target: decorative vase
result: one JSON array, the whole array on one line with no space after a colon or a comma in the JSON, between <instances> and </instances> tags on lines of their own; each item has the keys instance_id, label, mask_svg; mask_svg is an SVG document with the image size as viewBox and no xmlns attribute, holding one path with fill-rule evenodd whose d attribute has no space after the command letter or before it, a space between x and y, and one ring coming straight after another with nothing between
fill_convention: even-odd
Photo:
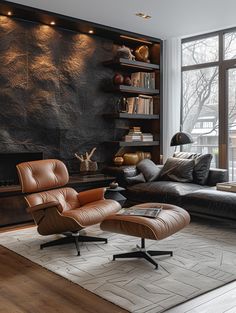
<instances>
[{"instance_id":1,"label":"decorative vase","mask_svg":"<svg viewBox=\"0 0 236 313\"><path fill-rule=\"evenodd\" d=\"M127 165L135 165L139 162L139 158L137 154L138 153L125 153L123 156L124 160L124 164Z\"/></svg>"},{"instance_id":2,"label":"decorative vase","mask_svg":"<svg viewBox=\"0 0 236 313\"><path fill-rule=\"evenodd\" d=\"M149 57L149 49L147 45L143 45L141 46L136 49L134 55L135 53L136 60L144 62L150 62Z\"/></svg>"},{"instance_id":3,"label":"decorative vase","mask_svg":"<svg viewBox=\"0 0 236 313\"><path fill-rule=\"evenodd\" d=\"M144 159L151 159L151 153L149 152L140 151L136 151L137 156L138 154L139 160L140 161Z\"/></svg>"},{"instance_id":4,"label":"decorative vase","mask_svg":"<svg viewBox=\"0 0 236 313\"><path fill-rule=\"evenodd\" d=\"M117 102L117 106L118 112L124 112L122 113L128 112L128 103L127 98L123 97L121 97Z\"/></svg>"}]
</instances>

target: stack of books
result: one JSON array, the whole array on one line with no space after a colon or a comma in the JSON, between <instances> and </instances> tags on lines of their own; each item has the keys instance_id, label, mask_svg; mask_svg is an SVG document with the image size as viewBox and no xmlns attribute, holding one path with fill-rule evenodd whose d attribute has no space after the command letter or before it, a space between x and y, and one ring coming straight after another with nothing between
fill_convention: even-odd
<instances>
[{"instance_id":1,"label":"stack of books","mask_svg":"<svg viewBox=\"0 0 236 313\"><path fill-rule=\"evenodd\" d=\"M216 185L216 189L221 191L232 192L236 193L236 182L234 181L230 182L218 183Z\"/></svg>"},{"instance_id":2,"label":"stack of books","mask_svg":"<svg viewBox=\"0 0 236 313\"><path fill-rule=\"evenodd\" d=\"M139 97L131 97L127 99L128 105L128 113L131 114L153 114L153 97L144 95L139 95Z\"/></svg>"},{"instance_id":3,"label":"stack of books","mask_svg":"<svg viewBox=\"0 0 236 313\"><path fill-rule=\"evenodd\" d=\"M132 86L137 87L145 88L150 89L155 89L155 74L154 72L152 73L141 72L131 73L131 80Z\"/></svg>"},{"instance_id":4,"label":"stack of books","mask_svg":"<svg viewBox=\"0 0 236 313\"><path fill-rule=\"evenodd\" d=\"M126 134L124 139L126 142L141 141L142 141L142 135L141 128L139 127L132 127L127 135Z\"/></svg>"},{"instance_id":5,"label":"stack of books","mask_svg":"<svg viewBox=\"0 0 236 313\"><path fill-rule=\"evenodd\" d=\"M140 127L132 127L127 135L125 135L124 140L127 142L139 141L143 141L147 142L153 141L153 135L150 133L142 133Z\"/></svg>"},{"instance_id":6,"label":"stack of books","mask_svg":"<svg viewBox=\"0 0 236 313\"><path fill-rule=\"evenodd\" d=\"M150 133L142 133L141 138L142 141L149 142L153 141L153 135Z\"/></svg>"}]
</instances>

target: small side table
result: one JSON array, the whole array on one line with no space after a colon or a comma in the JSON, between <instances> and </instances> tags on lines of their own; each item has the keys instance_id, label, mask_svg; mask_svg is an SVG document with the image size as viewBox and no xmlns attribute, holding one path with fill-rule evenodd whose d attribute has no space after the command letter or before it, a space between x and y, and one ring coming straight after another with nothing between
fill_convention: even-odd
<instances>
[{"instance_id":1,"label":"small side table","mask_svg":"<svg viewBox=\"0 0 236 313\"><path fill-rule=\"evenodd\" d=\"M106 190L105 194L105 198L107 199L111 199L116 201L119 202L122 208L125 203L127 199L119 192L121 192L125 190L126 189L122 187L110 188L108 187Z\"/></svg>"}]
</instances>

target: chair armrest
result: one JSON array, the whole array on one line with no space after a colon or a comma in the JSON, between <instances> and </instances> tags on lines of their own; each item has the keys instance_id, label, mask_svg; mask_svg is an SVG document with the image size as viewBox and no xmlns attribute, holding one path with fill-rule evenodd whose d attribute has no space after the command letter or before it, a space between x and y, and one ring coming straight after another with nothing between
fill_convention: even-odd
<instances>
[{"instance_id":1,"label":"chair armrest","mask_svg":"<svg viewBox=\"0 0 236 313\"><path fill-rule=\"evenodd\" d=\"M104 200L104 195L106 188L95 188L97 189L93 189L84 191L78 193L78 195L77 195L80 206L82 206L88 203L94 202L100 200Z\"/></svg>"},{"instance_id":2,"label":"chair armrest","mask_svg":"<svg viewBox=\"0 0 236 313\"><path fill-rule=\"evenodd\" d=\"M208 176L207 185L210 186L214 186L218 183L224 182L228 181L228 171L225 169L214 168L210 168Z\"/></svg>"},{"instance_id":3,"label":"chair armrest","mask_svg":"<svg viewBox=\"0 0 236 313\"><path fill-rule=\"evenodd\" d=\"M28 213L32 213L38 211L47 209L52 207L56 207L57 209L60 213L63 212L63 209L60 203L56 201L51 201L53 202L44 203L31 207L29 207L26 209Z\"/></svg>"}]
</instances>

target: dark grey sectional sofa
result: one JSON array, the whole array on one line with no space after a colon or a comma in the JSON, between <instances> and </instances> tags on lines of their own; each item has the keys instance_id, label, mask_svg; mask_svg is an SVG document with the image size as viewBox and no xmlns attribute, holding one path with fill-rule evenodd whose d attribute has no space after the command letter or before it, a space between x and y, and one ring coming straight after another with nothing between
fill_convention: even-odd
<instances>
[{"instance_id":1,"label":"dark grey sectional sofa","mask_svg":"<svg viewBox=\"0 0 236 313\"><path fill-rule=\"evenodd\" d=\"M206 185L201 185L193 183L187 183L180 182L159 180L150 182L135 183L132 185L127 185L127 177L135 177L139 172L135 166L127 166L115 167L111 166L106 168L105 173L116 176L118 183L126 188L127 206L134 204L148 202L162 202L174 204L183 207L191 214L198 214L210 217L217 217L236 220L236 193L217 191L215 185L218 183L227 181L227 170L221 169L210 169L207 180Z\"/></svg>"}]
</instances>

